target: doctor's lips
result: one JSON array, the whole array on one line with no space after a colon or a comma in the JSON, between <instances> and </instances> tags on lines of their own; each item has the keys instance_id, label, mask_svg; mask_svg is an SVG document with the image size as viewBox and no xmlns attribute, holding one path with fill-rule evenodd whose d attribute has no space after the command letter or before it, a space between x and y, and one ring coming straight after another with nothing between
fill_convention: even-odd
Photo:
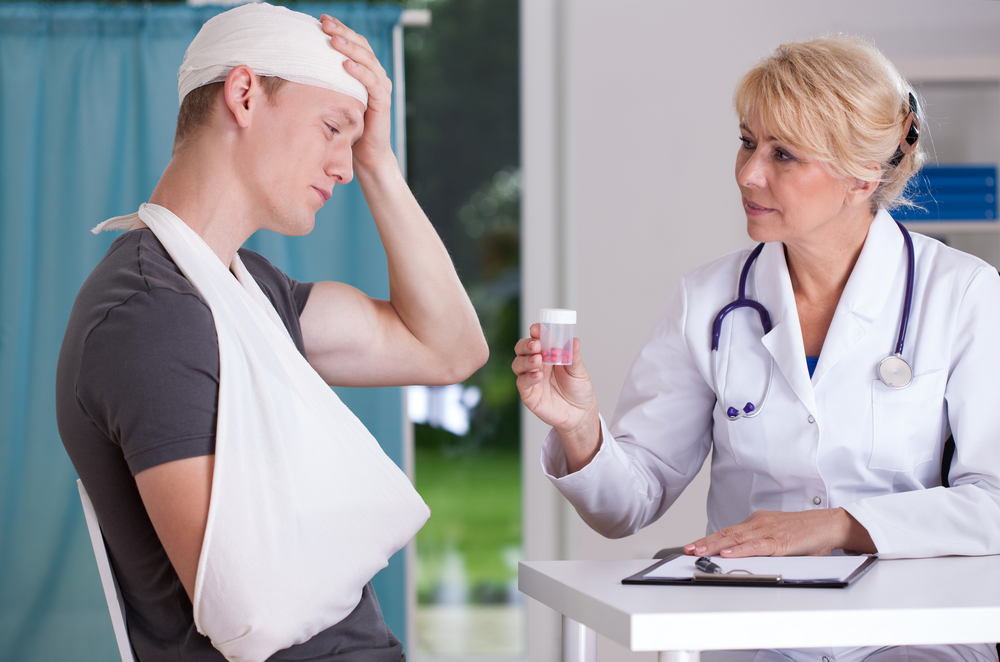
<instances>
[{"instance_id":1,"label":"doctor's lips","mask_svg":"<svg viewBox=\"0 0 1000 662\"><path fill-rule=\"evenodd\" d=\"M747 214L754 215L762 215L774 211L773 209L757 205L744 198L743 199L744 207Z\"/></svg>"},{"instance_id":2,"label":"doctor's lips","mask_svg":"<svg viewBox=\"0 0 1000 662\"><path fill-rule=\"evenodd\" d=\"M324 198L324 202L330 199L332 195L332 190L330 191L314 186L312 187L319 192L322 196Z\"/></svg>"}]
</instances>

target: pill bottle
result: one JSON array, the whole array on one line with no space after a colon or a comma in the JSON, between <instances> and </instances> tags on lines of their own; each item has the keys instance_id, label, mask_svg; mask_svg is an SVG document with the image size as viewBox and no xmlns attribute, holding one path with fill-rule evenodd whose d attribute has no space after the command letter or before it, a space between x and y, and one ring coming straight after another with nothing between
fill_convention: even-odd
<instances>
[{"instance_id":1,"label":"pill bottle","mask_svg":"<svg viewBox=\"0 0 1000 662\"><path fill-rule=\"evenodd\" d=\"M542 363L552 365L568 365L572 363L574 328L576 321L576 311L563 309L540 309L540 318L541 332L540 336Z\"/></svg>"}]
</instances>

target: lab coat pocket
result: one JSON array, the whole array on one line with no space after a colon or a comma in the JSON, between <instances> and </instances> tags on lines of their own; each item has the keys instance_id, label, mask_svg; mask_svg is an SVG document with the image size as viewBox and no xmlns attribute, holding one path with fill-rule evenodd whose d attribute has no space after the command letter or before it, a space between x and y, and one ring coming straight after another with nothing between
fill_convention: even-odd
<instances>
[{"instance_id":1,"label":"lab coat pocket","mask_svg":"<svg viewBox=\"0 0 1000 662\"><path fill-rule=\"evenodd\" d=\"M907 387L898 389L887 386L879 379L873 380L872 391L873 423L873 444L869 468L900 472L910 472L918 465L934 459L938 449L945 413L945 392L947 372L942 369L915 377Z\"/></svg>"},{"instance_id":2,"label":"lab coat pocket","mask_svg":"<svg viewBox=\"0 0 1000 662\"><path fill-rule=\"evenodd\" d=\"M715 440L717 453L730 454L737 465L747 471L759 474L772 474L788 457L788 444L779 442L788 438L787 421L775 416L775 412L768 410L753 418L743 418L733 421L726 419L720 408L716 416Z\"/></svg>"}]
</instances>

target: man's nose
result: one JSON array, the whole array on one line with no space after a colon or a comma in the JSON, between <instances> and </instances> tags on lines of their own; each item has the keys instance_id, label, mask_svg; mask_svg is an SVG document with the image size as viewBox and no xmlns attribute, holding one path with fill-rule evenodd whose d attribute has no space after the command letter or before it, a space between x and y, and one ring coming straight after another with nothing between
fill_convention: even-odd
<instances>
[{"instance_id":1,"label":"man's nose","mask_svg":"<svg viewBox=\"0 0 1000 662\"><path fill-rule=\"evenodd\" d=\"M339 150L330 156L324 169L325 173L336 180L336 183L343 184L349 183L353 178L353 158L351 149Z\"/></svg>"}]
</instances>

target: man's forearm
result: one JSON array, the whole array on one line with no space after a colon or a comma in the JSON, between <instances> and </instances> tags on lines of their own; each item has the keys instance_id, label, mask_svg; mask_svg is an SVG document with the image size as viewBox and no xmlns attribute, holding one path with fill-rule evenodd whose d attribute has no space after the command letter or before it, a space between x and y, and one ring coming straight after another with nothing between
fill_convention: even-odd
<instances>
[{"instance_id":1,"label":"man's forearm","mask_svg":"<svg viewBox=\"0 0 1000 662\"><path fill-rule=\"evenodd\" d=\"M488 350L477 315L457 274L449 254L436 231L412 194L393 158L372 169L356 165L355 173L370 208L387 255L390 296L392 306L414 337L441 359L442 373L436 381L451 383L461 381L481 366L488 356Z\"/></svg>"}]
</instances>

